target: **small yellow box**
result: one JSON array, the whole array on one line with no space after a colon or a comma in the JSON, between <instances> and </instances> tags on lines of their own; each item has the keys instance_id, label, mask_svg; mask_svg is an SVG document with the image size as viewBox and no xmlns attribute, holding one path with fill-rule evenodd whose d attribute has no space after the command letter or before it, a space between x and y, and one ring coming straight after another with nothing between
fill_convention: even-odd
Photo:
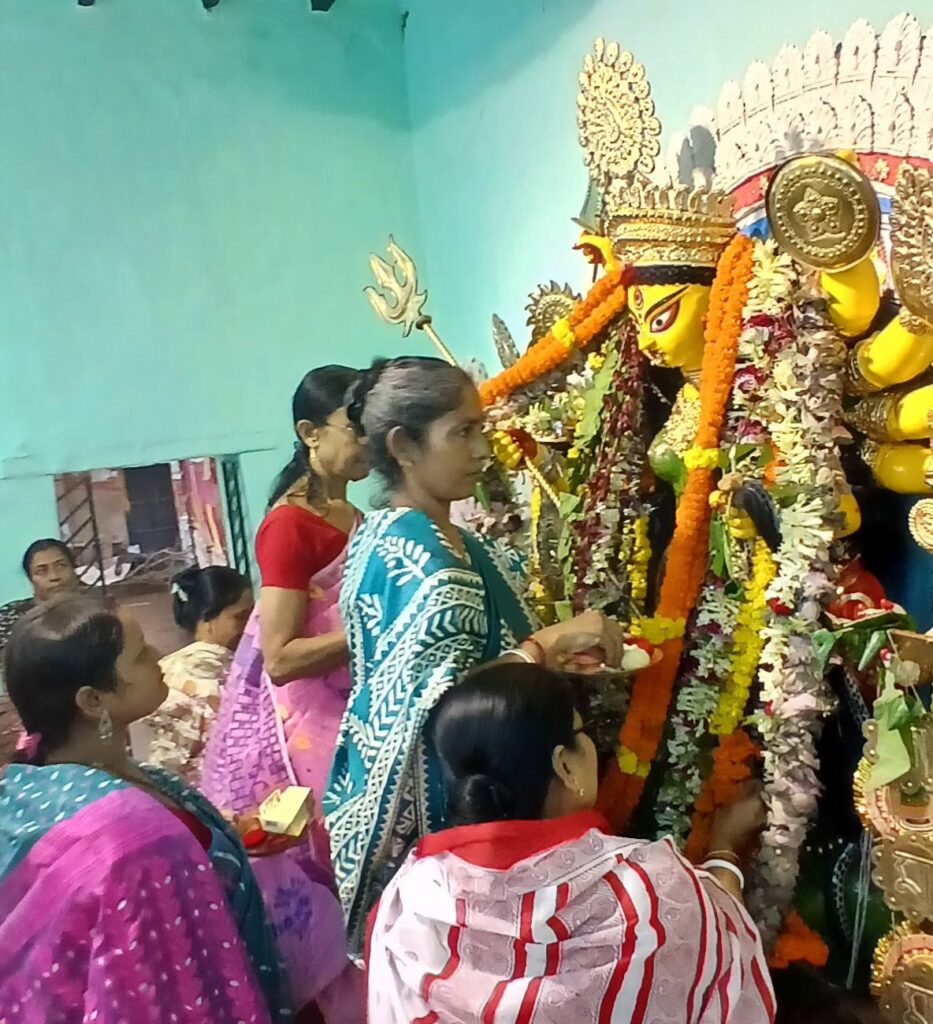
<instances>
[{"instance_id":1,"label":"small yellow box","mask_svg":"<svg viewBox=\"0 0 933 1024\"><path fill-rule=\"evenodd\" d=\"M311 791L308 787L291 786L275 791L260 805L259 812L260 822L264 830L272 834L285 835L292 837L298 837L310 821L310 801Z\"/></svg>"}]
</instances>

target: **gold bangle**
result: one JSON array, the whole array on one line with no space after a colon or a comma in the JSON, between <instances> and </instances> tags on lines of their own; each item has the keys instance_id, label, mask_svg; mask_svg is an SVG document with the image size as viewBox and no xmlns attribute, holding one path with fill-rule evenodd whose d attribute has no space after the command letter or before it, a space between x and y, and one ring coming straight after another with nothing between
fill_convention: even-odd
<instances>
[{"instance_id":1,"label":"gold bangle","mask_svg":"<svg viewBox=\"0 0 933 1024\"><path fill-rule=\"evenodd\" d=\"M727 850L716 850L708 853L705 859L706 861L717 860L722 860L730 862L736 867L741 867L739 858L734 852Z\"/></svg>"}]
</instances>

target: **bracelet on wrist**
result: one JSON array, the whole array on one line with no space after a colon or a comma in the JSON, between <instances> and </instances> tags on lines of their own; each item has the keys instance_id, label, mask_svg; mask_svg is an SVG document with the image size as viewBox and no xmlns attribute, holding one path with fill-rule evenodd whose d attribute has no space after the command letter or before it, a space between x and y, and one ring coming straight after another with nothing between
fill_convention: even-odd
<instances>
[{"instance_id":1,"label":"bracelet on wrist","mask_svg":"<svg viewBox=\"0 0 933 1024\"><path fill-rule=\"evenodd\" d=\"M519 647L508 649L502 652L502 657L513 657L528 664L537 665L538 663L531 653Z\"/></svg>"},{"instance_id":2,"label":"bracelet on wrist","mask_svg":"<svg viewBox=\"0 0 933 1024\"><path fill-rule=\"evenodd\" d=\"M741 862L738 856L732 850L726 849L716 849L707 854L707 860L725 860L732 864L737 868L741 868Z\"/></svg>"},{"instance_id":3,"label":"bracelet on wrist","mask_svg":"<svg viewBox=\"0 0 933 1024\"><path fill-rule=\"evenodd\" d=\"M526 651L533 663L545 668L547 662L547 654L542 644L532 635L525 639L519 646L523 650L527 647L531 647L533 651Z\"/></svg>"},{"instance_id":4,"label":"bracelet on wrist","mask_svg":"<svg viewBox=\"0 0 933 1024\"><path fill-rule=\"evenodd\" d=\"M718 870L723 871L733 876L739 883L740 889L744 891L745 885L745 878L744 874L738 866L728 861L715 858L708 858L702 865L703 869L709 871Z\"/></svg>"}]
</instances>

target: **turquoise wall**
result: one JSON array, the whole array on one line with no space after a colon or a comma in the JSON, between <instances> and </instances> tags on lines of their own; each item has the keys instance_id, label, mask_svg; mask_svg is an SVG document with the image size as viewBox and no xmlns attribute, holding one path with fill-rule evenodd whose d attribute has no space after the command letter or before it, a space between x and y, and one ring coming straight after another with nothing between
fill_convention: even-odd
<instances>
[{"instance_id":1,"label":"turquoise wall","mask_svg":"<svg viewBox=\"0 0 933 1024\"><path fill-rule=\"evenodd\" d=\"M424 266L436 325L458 354L483 354L490 366L496 364L488 328L491 313L501 314L519 337L528 291L553 277L584 288L588 269L572 248L579 230L571 221L583 204L587 180L576 132L577 74L597 35L617 40L645 64L666 137L687 127L693 106L713 104L726 80L741 77L753 59L772 60L784 43L804 43L816 28L825 28L837 39L860 16L879 27L905 8L905 0L788 0L768 3L733 0L699 3L694 0L473 0L469 3L408 0L407 59L416 175L421 216ZM912 4L924 24L930 20L930 0Z\"/></svg>"},{"instance_id":2,"label":"turquoise wall","mask_svg":"<svg viewBox=\"0 0 933 1024\"><path fill-rule=\"evenodd\" d=\"M187 456L253 451L242 461L252 524L256 524L273 471L289 454L291 392L306 369L326 361L362 363L399 341L378 323L361 293L368 277L367 253L382 248L390 230L418 246L400 9L397 0L340 0L329 14L311 14L307 0L226 0L208 14L197 0L103 0L83 9L72 0L6 0L0 20L0 503L0 602L23 594L17 558L31 538L57 531L50 473L146 463Z\"/></svg>"}]
</instances>

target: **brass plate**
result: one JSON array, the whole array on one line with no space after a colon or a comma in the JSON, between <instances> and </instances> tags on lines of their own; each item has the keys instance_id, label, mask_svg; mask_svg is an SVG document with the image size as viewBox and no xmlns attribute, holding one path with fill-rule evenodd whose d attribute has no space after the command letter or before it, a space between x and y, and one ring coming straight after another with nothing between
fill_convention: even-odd
<instances>
[{"instance_id":1,"label":"brass plate","mask_svg":"<svg viewBox=\"0 0 933 1024\"><path fill-rule=\"evenodd\" d=\"M877 240L880 224L880 209L870 181L855 167L841 158L830 155L808 155L792 158L781 166L772 178L766 197L766 208L773 235L781 248L804 265L819 269L841 270L856 264L870 253Z\"/></svg>"}]
</instances>

